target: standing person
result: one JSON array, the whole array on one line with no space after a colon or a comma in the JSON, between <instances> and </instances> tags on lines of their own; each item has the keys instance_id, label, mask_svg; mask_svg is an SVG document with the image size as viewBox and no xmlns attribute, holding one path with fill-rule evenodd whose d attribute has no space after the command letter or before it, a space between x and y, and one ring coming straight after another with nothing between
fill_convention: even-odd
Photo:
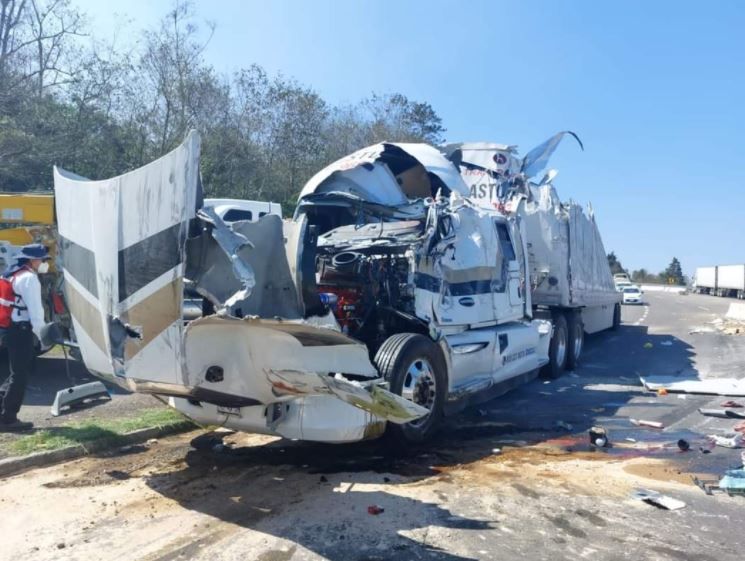
<instances>
[{"instance_id":1,"label":"standing person","mask_svg":"<svg viewBox=\"0 0 745 561\"><path fill-rule=\"evenodd\" d=\"M17 416L23 402L27 381L33 367L35 355L34 334L41 339L41 330L45 323L40 284L38 274L47 273L49 266L49 251L43 244L32 244L23 247L16 256L17 265L9 275L15 298L11 318L11 323L5 336L5 342L8 349L10 374L0 389L0 432L27 430L33 427L33 423L20 421Z\"/></svg>"}]
</instances>

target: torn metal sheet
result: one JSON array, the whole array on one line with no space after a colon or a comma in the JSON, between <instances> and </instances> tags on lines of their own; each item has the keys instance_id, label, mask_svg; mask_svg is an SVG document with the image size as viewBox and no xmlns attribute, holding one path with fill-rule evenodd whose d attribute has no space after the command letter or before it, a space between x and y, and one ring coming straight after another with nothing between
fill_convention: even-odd
<instances>
[{"instance_id":1,"label":"torn metal sheet","mask_svg":"<svg viewBox=\"0 0 745 561\"><path fill-rule=\"evenodd\" d=\"M300 193L300 201L311 195L325 193L347 193L355 196L364 201L395 207L408 204L410 199L433 197L437 192L439 183L445 186L449 192L456 192L464 196L468 194L468 189L452 163L434 148L426 145L414 144L381 143L357 151L329 165L311 178ZM434 184L430 173L438 183Z\"/></svg>"},{"instance_id":2,"label":"torn metal sheet","mask_svg":"<svg viewBox=\"0 0 745 561\"><path fill-rule=\"evenodd\" d=\"M231 263L235 276L242 286L241 290L237 291L224 301L223 307L229 309L238 302L247 299L255 285L255 280L253 271L239 255L239 251L245 247L255 248L254 244L245 237L228 226L213 208L205 207L199 210L198 215L204 221L212 224L212 235Z\"/></svg>"},{"instance_id":3,"label":"torn metal sheet","mask_svg":"<svg viewBox=\"0 0 745 561\"><path fill-rule=\"evenodd\" d=\"M350 404L369 412L382 419L401 424L423 417L429 413L427 409L390 392L382 388L373 381L368 382L366 387L338 376L334 377L308 372L271 370L267 374L268 378L278 393L288 395L300 395L326 393L333 394Z\"/></svg>"},{"instance_id":4,"label":"torn metal sheet","mask_svg":"<svg viewBox=\"0 0 745 561\"><path fill-rule=\"evenodd\" d=\"M523 159L520 171L528 177L532 177L542 170L546 167L551 156L554 152L563 138L568 135L574 138L577 142L582 150L584 150L583 144L577 135L571 131L563 131L556 134L541 144L529 151Z\"/></svg>"},{"instance_id":5,"label":"torn metal sheet","mask_svg":"<svg viewBox=\"0 0 745 561\"><path fill-rule=\"evenodd\" d=\"M716 395L736 397L745 397L745 379L738 379L728 378L699 380L687 379L682 379L672 376L653 376L640 379L645 388L652 391L656 391L663 388L672 393L683 393L709 395Z\"/></svg>"}]
</instances>

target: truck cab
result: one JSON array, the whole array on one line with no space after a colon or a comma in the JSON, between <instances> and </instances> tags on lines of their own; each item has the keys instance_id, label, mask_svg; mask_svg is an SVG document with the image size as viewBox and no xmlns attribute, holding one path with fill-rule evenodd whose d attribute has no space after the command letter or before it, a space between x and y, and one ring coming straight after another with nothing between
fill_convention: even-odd
<instances>
[{"instance_id":1,"label":"truck cab","mask_svg":"<svg viewBox=\"0 0 745 561\"><path fill-rule=\"evenodd\" d=\"M318 172L302 189L293 219L283 221L276 211L232 221L225 203L198 205L199 136L192 132L181 147L146 167L108 181L87 182L62 170L54 170L60 233L68 241L63 259L67 298L86 365L90 370L133 391L167 396L174 407L200 422L297 439L344 442L376 437L387 429L404 442L418 442L432 437L444 415L475 399L492 396L534 376L555 355L564 368L567 351L566 315L535 305L535 241L530 237L528 215L518 211L531 201L515 198L515 211L475 203L458 167L437 149L423 144L381 143L353 153ZM187 282L214 306L215 314L182 321L183 287ZM550 270L543 279L550 289Z\"/></svg>"}]
</instances>

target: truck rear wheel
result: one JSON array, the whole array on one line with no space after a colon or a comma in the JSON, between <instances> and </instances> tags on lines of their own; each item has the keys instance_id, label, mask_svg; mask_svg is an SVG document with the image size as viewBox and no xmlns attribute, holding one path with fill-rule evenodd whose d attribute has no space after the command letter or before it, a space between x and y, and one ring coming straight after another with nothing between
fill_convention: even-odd
<instances>
[{"instance_id":1,"label":"truck rear wheel","mask_svg":"<svg viewBox=\"0 0 745 561\"><path fill-rule=\"evenodd\" d=\"M390 391L430 410L429 415L405 424L388 423L387 432L399 442L418 443L426 441L437 431L443 412L447 388L446 364L440 348L428 338L418 334L404 333L391 336L385 341L376 354L374 362L380 373L390 383Z\"/></svg>"},{"instance_id":2,"label":"truck rear wheel","mask_svg":"<svg viewBox=\"0 0 745 561\"><path fill-rule=\"evenodd\" d=\"M578 364L582 351L584 343L584 323L583 325L581 310L577 310L567 313L568 339L568 351L566 367L569 370L574 370Z\"/></svg>"},{"instance_id":3,"label":"truck rear wheel","mask_svg":"<svg viewBox=\"0 0 745 561\"><path fill-rule=\"evenodd\" d=\"M567 363L568 349L568 331L567 322L563 313L556 313L553 318L553 332L549 348L549 362L541 370L541 377L549 379L554 379L559 378L564 371Z\"/></svg>"}]
</instances>

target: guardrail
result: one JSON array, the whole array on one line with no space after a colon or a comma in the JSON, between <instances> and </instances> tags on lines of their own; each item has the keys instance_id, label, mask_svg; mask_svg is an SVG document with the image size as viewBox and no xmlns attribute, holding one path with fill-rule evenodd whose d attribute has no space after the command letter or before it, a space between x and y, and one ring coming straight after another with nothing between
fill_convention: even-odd
<instances>
[{"instance_id":1,"label":"guardrail","mask_svg":"<svg viewBox=\"0 0 745 561\"><path fill-rule=\"evenodd\" d=\"M642 291L649 291L651 292L655 291L664 292L680 293L688 291L686 286L673 285L651 284L641 284L640 287Z\"/></svg>"}]
</instances>

